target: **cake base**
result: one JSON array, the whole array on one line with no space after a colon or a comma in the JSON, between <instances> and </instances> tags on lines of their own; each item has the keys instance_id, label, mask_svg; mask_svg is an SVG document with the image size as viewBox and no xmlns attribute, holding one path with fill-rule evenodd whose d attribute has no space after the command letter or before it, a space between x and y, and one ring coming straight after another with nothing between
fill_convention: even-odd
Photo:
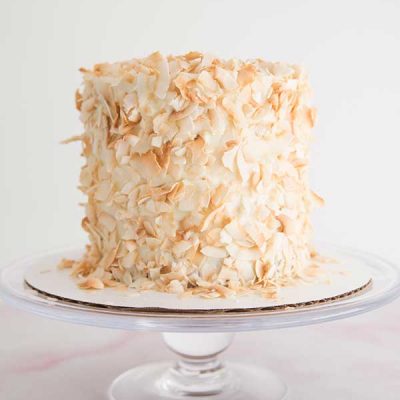
<instances>
[{"instance_id":1,"label":"cake base","mask_svg":"<svg viewBox=\"0 0 400 400\"><path fill-rule=\"evenodd\" d=\"M287 398L288 392L287 386L279 377L269 370L252 365L229 363L224 368L229 375L224 388L220 393L213 392L212 383L209 387L209 391L207 391L207 385L201 385L204 393L195 395L195 399L232 400L282 400ZM108 398L111 400L131 400L133 392L136 398L143 400L182 399L188 399L184 392L171 393L164 385L168 385L168 371L174 367L172 363L152 363L143 365L129 370L115 379L108 392Z\"/></svg>"},{"instance_id":2,"label":"cake base","mask_svg":"<svg viewBox=\"0 0 400 400\"><path fill-rule=\"evenodd\" d=\"M254 292L232 298L221 298L211 299L198 296L181 296L174 294L151 291L138 291L134 289L119 290L114 288L106 288L102 290L83 290L78 287L76 279L72 278L68 269L61 270L56 267L61 257L76 259L83 253L80 248L62 253L52 254L36 259L29 259L24 278L27 285L33 289L47 296L63 301L77 303L95 307L117 308L135 311L158 311L199 313L204 312L227 312L241 310L275 310L293 307L304 307L333 301L354 295L368 288L372 281L371 275L364 265L353 258L343 259L337 264L326 264L321 267L322 273L318 276L316 281L306 283L299 280L297 285L280 288L278 298L266 298Z\"/></svg>"}]
</instances>

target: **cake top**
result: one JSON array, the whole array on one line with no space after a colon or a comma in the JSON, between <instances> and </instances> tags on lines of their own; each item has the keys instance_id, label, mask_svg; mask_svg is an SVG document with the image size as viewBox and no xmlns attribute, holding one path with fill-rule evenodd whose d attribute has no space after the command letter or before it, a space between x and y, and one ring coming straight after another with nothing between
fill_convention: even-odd
<instances>
[{"instance_id":1,"label":"cake top","mask_svg":"<svg viewBox=\"0 0 400 400\"><path fill-rule=\"evenodd\" d=\"M84 89L76 94L76 101L86 132L78 138L83 141L87 163L81 170L81 189L89 196L83 226L89 232L91 247L86 259L75 267L79 274L95 279L117 281L140 288L155 288L179 293L194 288L223 294L250 286L264 287L300 275L313 253L308 240L310 228L309 214L312 204L323 201L308 188L307 174L309 141L316 111L308 105L310 91L305 72L298 66L261 60L225 60L195 52L180 56L164 56L157 52L145 58L110 64L98 64L91 70L84 69Z\"/></svg>"},{"instance_id":2,"label":"cake top","mask_svg":"<svg viewBox=\"0 0 400 400\"><path fill-rule=\"evenodd\" d=\"M273 111L283 114L288 111L284 107L288 105L287 96L299 94L297 102L308 103L310 91L306 75L300 66L277 62L269 62L259 59L244 61L237 59L222 60L211 55L193 52L180 56L164 56L157 52L144 59L134 59L123 62L96 64L92 70L82 68L85 84L91 83L89 88L94 90L105 99L104 107L111 106L107 113L114 121L119 111L111 104L122 104L127 121L135 123L141 119L152 118L156 113L172 111L171 118L165 118L163 126L167 131L167 140L175 129L175 121L184 119L189 116L196 120L203 110L216 110L209 127L212 132L220 132L227 125L222 123L229 118L235 128L245 128L258 122L265 122L269 116L271 124L274 119L272 115ZM305 122L313 126L315 118L315 109L308 108ZM181 129L177 139L192 139L193 135L188 136L191 131L199 131L199 129L189 130ZM82 102L82 95L77 91L77 106L79 110ZM90 104L88 108L81 110L84 121L86 112L91 112ZM115 89L125 98L117 98L111 88ZM122 135L126 133L112 128L110 132ZM149 144L143 151L159 146ZM261 116L259 112L261 107L264 111ZM270 105L269 109L265 108L266 102ZM295 103L292 107L300 105ZM144 120L141 125L146 125Z\"/></svg>"}]
</instances>

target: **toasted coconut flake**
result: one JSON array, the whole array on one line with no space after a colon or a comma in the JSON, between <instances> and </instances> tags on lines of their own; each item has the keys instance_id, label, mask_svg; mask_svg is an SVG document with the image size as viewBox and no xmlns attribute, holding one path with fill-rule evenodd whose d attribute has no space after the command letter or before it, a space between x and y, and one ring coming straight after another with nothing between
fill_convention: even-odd
<instances>
[{"instance_id":1,"label":"toasted coconut flake","mask_svg":"<svg viewBox=\"0 0 400 400\"><path fill-rule=\"evenodd\" d=\"M140 138L134 135L130 134L125 136L126 141L134 148L139 142L140 140Z\"/></svg>"},{"instance_id":2,"label":"toasted coconut flake","mask_svg":"<svg viewBox=\"0 0 400 400\"><path fill-rule=\"evenodd\" d=\"M238 168L241 177L243 181L243 182L247 182L251 176L252 170L251 166L246 162L244 158L243 153L240 149L237 154L236 164Z\"/></svg>"},{"instance_id":3,"label":"toasted coconut flake","mask_svg":"<svg viewBox=\"0 0 400 400\"><path fill-rule=\"evenodd\" d=\"M134 267L138 256L137 252L133 251L131 251L119 260L120 264L125 270L129 270Z\"/></svg>"},{"instance_id":4,"label":"toasted coconut flake","mask_svg":"<svg viewBox=\"0 0 400 400\"><path fill-rule=\"evenodd\" d=\"M124 242L124 244L126 248L129 252L135 251L137 249L137 245L135 241L131 240L128 240Z\"/></svg>"},{"instance_id":5,"label":"toasted coconut flake","mask_svg":"<svg viewBox=\"0 0 400 400\"><path fill-rule=\"evenodd\" d=\"M152 146L157 147L158 147L158 148L162 146L162 137L160 136L156 136L152 138L151 141Z\"/></svg>"},{"instance_id":6,"label":"toasted coconut flake","mask_svg":"<svg viewBox=\"0 0 400 400\"><path fill-rule=\"evenodd\" d=\"M222 159L223 165L227 168L232 172L235 172L235 162L236 156L238 152L238 146L234 146L233 148L224 152Z\"/></svg>"},{"instance_id":7,"label":"toasted coconut flake","mask_svg":"<svg viewBox=\"0 0 400 400\"><path fill-rule=\"evenodd\" d=\"M225 205L222 205L213 211L205 218L202 226L201 229L202 232L207 230L215 217L220 213L222 212Z\"/></svg>"},{"instance_id":8,"label":"toasted coconut flake","mask_svg":"<svg viewBox=\"0 0 400 400\"><path fill-rule=\"evenodd\" d=\"M117 244L114 248L105 253L99 263L99 266L105 270L107 270L111 265L114 261L117 253L118 252L119 244Z\"/></svg>"},{"instance_id":9,"label":"toasted coconut flake","mask_svg":"<svg viewBox=\"0 0 400 400\"><path fill-rule=\"evenodd\" d=\"M157 233L152 223L148 221L144 221L143 224L144 227L148 235L155 236L157 236Z\"/></svg>"},{"instance_id":10,"label":"toasted coconut flake","mask_svg":"<svg viewBox=\"0 0 400 400\"><path fill-rule=\"evenodd\" d=\"M92 277L89 277L84 281L79 284L79 287L82 289L104 289L104 284L100 279Z\"/></svg>"},{"instance_id":11,"label":"toasted coconut flake","mask_svg":"<svg viewBox=\"0 0 400 400\"><path fill-rule=\"evenodd\" d=\"M192 162L196 164L200 164L203 165L207 163L208 159L208 157L205 151L205 143L204 139L200 136L193 141L189 142L186 146L186 148L190 150L192 158Z\"/></svg>"},{"instance_id":12,"label":"toasted coconut flake","mask_svg":"<svg viewBox=\"0 0 400 400\"><path fill-rule=\"evenodd\" d=\"M236 80L233 72L231 71L226 70L220 67L216 67L216 78L224 88L225 89L229 91L235 90L238 86L238 84Z\"/></svg>"},{"instance_id":13,"label":"toasted coconut flake","mask_svg":"<svg viewBox=\"0 0 400 400\"><path fill-rule=\"evenodd\" d=\"M317 113L315 108L311 107L308 111L308 115L311 128L312 127L314 127L317 117Z\"/></svg>"},{"instance_id":14,"label":"toasted coconut flake","mask_svg":"<svg viewBox=\"0 0 400 400\"><path fill-rule=\"evenodd\" d=\"M173 246L172 250L177 257L182 257L184 253L188 251L193 245L190 241L181 240Z\"/></svg>"},{"instance_id":15,"label":"toasted coconut flake","mask_svg":"<svg viewBox=\"0 0 400 400\"><path fill-rule=\"evenodd\" d=\"M224 231L233 239L237 242L238 241L246 241L247 237L243 227L242 227L236 219L233 219L231 222L224 227Z\"/></svg>"},{"instance_id":16,"label":"toasted coconut flake","mask_svg":"<svg viewBox=\"0 0 400 400\"><path fill-rule=\"evenodd\" d=\"M74 260L64 258L59 262L58 267L58 268L63 269L68 268L72 268L75 262Z\"/></svg>"},{"instance_id":17,"label":"toasted coconut flake","mask_svg":"<svg viewBox=\"0 0 400 400\"><path fill-rule=\"evenodd\" d=\"M252 83L254 80L256 76L256 70L254 66L250 64L248 64L239 70L238 75L238 82L240 86L244 86Z\"/></svg>"},{"instance_id":18,"label":"toasted coconut flake","mask_svg":"<svg viewBox=\"0 0 400 400\"><path fill-rule=\"evenodd\" d=\"M216 92L219 88L217 83L209 72L205 70L204 70L202 71L201 71L198 77L198 82L204 86L204 88L205 88L213 92Z\"/></svg>"},{"instance_id":19,"label":"toasted coconut flake","mask_svg":"<svg viewBox=\"0 0 400 400\"><path fill-rule=\"evenodd\" d=\"M153 151L150 151L144 154L145 155L140 156L138 161L142 168L141 167L140 173L142 176L148 180L150 180L158 176L162 171L162 169L157 160L157 158Z\"/></svg>"},{"instance_id":20,"label":"toasted coconut flake","mask_svg":"<svg viewBox=\"0 0 400 400\"><path fill-rule=\"evenodd\" d=\"M238 260L249 261L254 261L258 260L261 256L261 253L259 249L255 248L240 248L240 249L237 254L237 258Z\"/></svg>"},{"instance_id":21,"label":"toasted coconut flake","mask_svg":"<svg viewBox=\"0 0 400 400\"><path fill-rule=\"evenodd\" d=\"M110 194L112 190L112 186L110 182L106 181L103 181L97 186L95 194L95 199L99 201L106 201Z\"/></svg>"},{"instance_id":22,"label":"toasted coconut flake","mask_svg":"<svg viewBox=\"0 0 400 400\"><path fill-rule=\"evenodd\" d=\"M158 52L151 55L148 60L155 64L158 70L159 75L158 78L155 91L156 95L161 99L165 98L167 91L169 87L169 65L167 59Z\"/></svg>"},{"instance_id":23,"label":"toasted coconut flake","mask_svg":"<svg viewBox=\"0 0 400 400\"><path fill-rule=\"evenodd\" d=\"M117 287L121 284L120 283L114 280L108 279L103 279L104 286L107 287Z\"/></svg>"},{"instance_id":24,"label":"toasted coconut flake","mask_svg":"<svg viewBox=\"0 0 400 400\"><path fill-rule=\"evenodd\" d=\"M184 288L182 284L179 280L173 280L168 284L167 288L167 291L171 293L179 294L183 293L185 289Z\"/></svg>"},{"instance_id":25,"label":"toasted coconut flake","mask_svg":"<svg viewBox=\"0 0 400 400\"><path fill-rule=\"evenodd\" d=\"M288 235L295 235L299 232L300 228L299 224L297 221L287 217L286 215L281 215L276 218L282 223L283 229L283 231Z\"/></svg>"},{"instance_id":26,"label":"toasted coconut flake","mask_svg":"<svg viewBox=\"0 0 400 400\"><path fill-rule=\"evenodd\" d=\"M251 282L253 281L255 277L254 270L254 264L253 260L247 260L237 259L234 264L239 273L239 275L242 279L243 280L247 282Z\"/></svg>"},{"instance_id":27,"label":"toasted coconut flake","mask_svg":"<svg viewBox=\"0 0 400 400\"><path fill-rule=\"evenodd\" d=\"M79 111L81 111L81 107L83 102L83 98L79 90L76 90L75 93L75 101L76 109Z\"/></svg>"},{"instance_id":28,"label":"toasted coconut flake","mask_svg":"<svg viewBox=\"0 0 400 400\"><path fill-rule=\"evenodd\" d=\"M77 141L82 141L83 137L82 135L77 135L73 136L67 139L61 141L61 144L66 144Z\"/></svg>"},{"instance_id":29,"label":"toasted coconut flake","mask_svg":"<svg viewBox=\"0 0 400 400\"><path fill-rule=\"evenodd\" d=\"M323 198L319 196L319 195L312 191L311 192L312 198L314 202L317 206L322 207L324 204L325 203Z\"/></svg>"},{"instance_id":30,"label":"toasted coconut flake","mask_svg":"<svg viewBox=\"0 0 400 400\"><path fill-rule=\"evenodd\" d=\"M227 298L234 297L236 293L234 290L230 289L227 287L221 285L217 285L216 284L215 289L222 297Z\"/></svg>"},{"instance_id":31,"label":"toasted coconut flake","mask_svg":"<svg viewBox=\"0 0 400 400\"><path fill-rule=\"evenodd\" d=\"M111 232L115 230L116 226L116 220L110 215L106 213L101 213L99 216L99 224L100 224L109 232Z\"/></svg>"},{"instance_id":32,"label":"toasted coconut flake","mask_svg":"<svg viewBox=\"0 0 400 400\"><path fill-rule=\"evenodd\" d=\"M209 257L216 258L223 258L227 257L228 253L227 252L224 248L215 247L211 246L206 246L201 249L201 253Z\"/></svg>"}]
</instances>

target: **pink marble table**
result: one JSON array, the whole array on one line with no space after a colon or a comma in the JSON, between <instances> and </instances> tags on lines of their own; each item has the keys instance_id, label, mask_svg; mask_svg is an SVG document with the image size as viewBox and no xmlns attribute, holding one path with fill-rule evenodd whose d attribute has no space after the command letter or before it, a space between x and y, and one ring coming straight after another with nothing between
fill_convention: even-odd
<instances>
[{"instance_id":1,"label":"pink marble table","mask_svg":"<svg viewBox=\"0 0 400 400\"><path fill-rule=\"evenodd\" d=\"M400 300L389 306L355 318L313 326L275 331L244 333L237 335L233 345L225 354L225 358L231 360L239 359L271 368L281 375L291 387L291 399L302 400L322 399L327 400L400 400ZM174 357L163 344L160 335L155 333L125 332L74 325L44 319L24 313L0 303L0 400L106 400L105 390L114 377L131 367L144 362L169 359Z\"/></svg>"}]
</instances>

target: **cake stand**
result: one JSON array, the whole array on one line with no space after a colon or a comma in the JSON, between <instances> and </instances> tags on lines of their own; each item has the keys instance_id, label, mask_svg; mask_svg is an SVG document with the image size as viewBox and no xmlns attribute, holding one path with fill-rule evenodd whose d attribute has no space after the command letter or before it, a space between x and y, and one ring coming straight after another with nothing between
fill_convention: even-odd
<instances>
[{"instance_id":1,"label":"cake stand","mask_svg":"<svg viewBox=\"0 0 400 400\"><path fill-rule=\"evenodd\" d=\"M176 363L155 363L136 367L124 373L112 382L108 394L109 400L128 400L183 399L194 398L213 400L275 400L288 398L288 388L278 376L260 366L221 362L218 357L232 342L234 332L286 328L320 323L353 316L379 307L395 299L400 293L400 272L395 266L377 256L354 250L324 245L321 253L333 255L338 259L345 257L364 266L372 278L372 283L351 295L329 300L282 307L242 309L238 307L224 310L176 310L136 309L86 304L49 296L28 286L23 278L31 263L32 258L21 260L1 269L0 292L5 301L23 310L46 317L69 322L117 329L158 331L162 332L166 345L180 357ZM34 259L39 260L47 255L40 255ZM55 253L62 256L64 250Z\"/></svg>"}]
</instances>

